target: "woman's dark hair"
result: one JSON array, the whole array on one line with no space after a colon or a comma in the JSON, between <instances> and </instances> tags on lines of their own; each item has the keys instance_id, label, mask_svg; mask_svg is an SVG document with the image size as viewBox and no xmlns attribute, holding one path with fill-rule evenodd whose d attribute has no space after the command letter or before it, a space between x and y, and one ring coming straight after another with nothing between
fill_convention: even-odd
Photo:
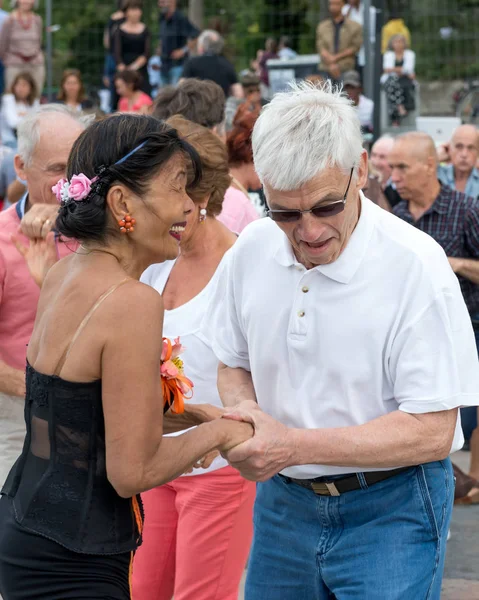
<instances>
[{"instance_id":1,"label":"woman's dark hair","mask_svg":"<svg viewBox=\"0 0 479 600\"><path fill-rule=\"evenodd\" d=\"M131 85L133 90L136 91L140 89L142 83L142 79L141 75L137 72L132 70L124 70L124 71L117 73L114 78L114 81L120 80L124 81L126 85Z\"/></svg>"},{"instance_id":2,"label":"woman's dark hair","mask_svg":"<svg viewBox=\"0 0 479 600\"><path fill-rule=\"evenodd\" d=\"M78 69L66 69L63 73L60 85L60 89L57 98L58 100L63 102L67 100L66 91L65 93L64 87L66 80L70 77L75 77L78 81L80 85L80 88L77 99L77 103L83 102L86 98L86 94L82 78L81 73Z\"/></svg>"},{"instance_id":3,"label":"woman's dark hair","mask_svg":"<svg viewBox=\"0 0 479 600\"><path fill-rule=\"evenodd\" d=\"M185 141L181 139L175 129L151 116L131 114L116 114L97 121L81 134L75 143L70 154L67 167L67 178L70 182L73 175L85 174L90 180L98 175L98 181L94 184L88 197L82 201L71 200L61 205L56 223L57 230L63 236L83 241L93 241L104 243L113 230L108 229L108 208L105 200L109 189L113 184L121 183L141 198L147 191L150 182L173 156L180 153L188 157L191 161L193 172L193 185L197 184L201 178L201 162L198 153ZM126 156L137 148L125 161ZM136 148L145 142L144 147Z\"/></svg>"},{"instance_id":4,"label":"woman's dark hair","mask_svg":"<svg viewBox=\"0 0 479 600\"><path fill-rule=\"evenodd\" d=\"M37 85L32 75L28 72L21 72L16 75L13 81L10 89L11 93L15 95L14 91L17 84L21 79L30 85L30 92L27 97L26 101L29 106L33 106L34 102L37 97Z\"/></svg>"},{"instance_id":5,"label":"woman's dark hair","mask_svg":"<svg viewBox=\"0 0 479 600\"><path fill-rule=\"evenodd\" d=\"M142 0L125 0L123 4L123 12L125 13L130 9L138 9L143 10L143 4Z\"/></svg>"}]
</instances>

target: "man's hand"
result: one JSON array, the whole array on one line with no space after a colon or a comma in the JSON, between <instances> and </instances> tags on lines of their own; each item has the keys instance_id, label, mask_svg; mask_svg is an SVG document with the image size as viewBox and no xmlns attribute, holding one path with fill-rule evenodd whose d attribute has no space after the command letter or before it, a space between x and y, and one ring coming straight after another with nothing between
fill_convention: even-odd
<instances>
[{"instance_id":1,"label":"man's hand","mask_svg":"<svg viewBox=\"0 0 479 600\"><path fill-rule=\"evenodd\" d=\"M463 259L459 258L452 257L448 257L448 260L453 270L456 274L460 272L462 270L463 266Z\"/></svg>"},{"instance_id":2,"label":"man's hand","mask_svg":"<svg viewBox=\"0 0 479 600\"><path fill-rule=\"evenodd\" d=\"M27 237L31 239L46 238L48 234L54 226L58 212L58 205L50 204L34 204L25 214L20 224L20 231Z\"/></svg>"},{"instance_id":3,"label":"man's hand","mask_svg":"<svg viewBox=\"0 0 479 600\"><path fill-rule=\"evenodd\" d=\"M173 60L177 60L182 59L185 55L185 50L182 48L172 50L171 57Z\"/></svg>"},{"instance_id":4,"label":"man's hand","mask_svg":"<svg viewBox=\"0 0 479 600\"><path fill-rule=\"evenodd\" d=\"M335 79L339 79L341 76L341 72L339 66L335 63L329 65L329 74Z\"/></svg>"},{"instance_id":5,"label":"man's hand","mask_svg":"<svg viewBox=\"0 0 479 600\"><path fill-rule=\"evenodd\" d=\"M31 275L36 284L41 288L45 277L48 271L58 260L57 251L55 241L55 234L50 231L45 239L38 238L31 240L28 247L23 244L17 237L11 236L12 241L21 255L24 257Z\"/></svg>"},{"instance_id":6,"label":"man's hand","mask_svg":"<svg viewBox=\"0 0 479 600\"><path fill-rule=\"evenodd\" d=\"M292 430L262 411L254 401L244 401L233 410L224 415L225 419L241 420L250 423L254 429L254 434L253 438L234 448L222 454L233 467L237 469L244 478L254 481L266 481L291 464L293 447Z\"/></svg>"}]
</instances>

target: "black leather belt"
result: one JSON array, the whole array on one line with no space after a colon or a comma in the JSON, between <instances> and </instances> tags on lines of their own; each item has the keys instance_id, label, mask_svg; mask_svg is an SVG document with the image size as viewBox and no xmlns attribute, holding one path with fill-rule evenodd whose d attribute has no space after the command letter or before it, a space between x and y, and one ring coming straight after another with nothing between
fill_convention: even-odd
<instances>
[{"instance_id":1,"label":"black leather belt","mask_svg":"<svg viewBox=\"0 0 479 600\"><path fill-rule=\"evenodd\" d=\"M326 496L339 496L345 493L362 488L358 474L346 475L343 477L335 479L331 481L325 481L326 477L321 477L314 479L295 479L279 474L280 477L289 483L294 483L312 491L317 495ZM367 485L371 486L375 484L388 479L415 467L404 467L386 471L363 472L362 475Z\"/></svg>"}]
</instances>

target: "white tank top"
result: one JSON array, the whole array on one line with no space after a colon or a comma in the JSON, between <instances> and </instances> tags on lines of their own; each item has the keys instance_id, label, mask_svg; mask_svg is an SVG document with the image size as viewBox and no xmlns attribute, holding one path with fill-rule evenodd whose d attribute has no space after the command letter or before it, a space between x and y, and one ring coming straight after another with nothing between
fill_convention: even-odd
<instances>
[{"instance_id":1,"label":"white tank top","mask_svg":"<svg viewBox=\"0 0 479 600\"><path fill-rule=\"evenodd\" d=\"M171 310L165 310L164 318L163 335L172 340L179 336L182 344L186 348L181 357L184 363L184 371L186 376L194 382L194 396L188 403L201 404L208 404L223 407L217 388L217 371L219 362L201 331L202 323L216 285L217 275L219 271L219 266L211 280L199 294L186 303ZM176 261L167 261L160 264L151 265L142 275L140 280L154 288L162 295L170 274ZM190 475L198 475L208 473L227 466L228 462L219 455L208 469L194 469ZM183 431L170 435L182 435Z\"/></svg>"}]
</instances>

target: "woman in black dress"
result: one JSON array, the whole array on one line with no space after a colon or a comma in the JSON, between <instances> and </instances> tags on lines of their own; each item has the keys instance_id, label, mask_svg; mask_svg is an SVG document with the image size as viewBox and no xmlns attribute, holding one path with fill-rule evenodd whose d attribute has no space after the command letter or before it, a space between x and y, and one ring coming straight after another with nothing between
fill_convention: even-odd
<instances>
[{"instance_id":1,"label":"woman in black dress","mask_svg":"<svg viewBox=\"0 0 479 600\"><path fill-rule=\"evenodd\" d=\"M124 7L125 20L117 29L114 35L114 40L115 58L118 72L126 69L136 71L141 75L142 79L141 90L149 95L151 91L148 78L147 64L150 53L150 33L145 24L141 21L142 15L142 4L141 0L126 0Z\"/></svg>"},{"instance_id":2,"label":"woman in black dress","mask_svg":"<svg viewBox=\"0 0 479 600\"><path fill-rule=\"evenodd\" d=\"M56 226L61 235L80 240L79 250L50 268L43 283L34 330L28 349L25 415L27 430L23 452L10 472L0 498L0 593L4 600L130 599L129 575L134 551L141 541L142 513L138 494L177 477L214 448L224 451L251 437L251 425L217 418L222 411L206 405L190 405L186 414L163 416L160 370L162 350L162 298L154 289L137 281L147 265L176 257L187 212L195 208L184 190L191 163L197 180L201 168L196 153L170 127L152 117L122 114L109 117L90 126L73 146L67 170L68 180L58 187L61 204ZM182 429L197 424L196 428L178 437L163 437L163 433Z\"/></svg>"}]
</instances>

